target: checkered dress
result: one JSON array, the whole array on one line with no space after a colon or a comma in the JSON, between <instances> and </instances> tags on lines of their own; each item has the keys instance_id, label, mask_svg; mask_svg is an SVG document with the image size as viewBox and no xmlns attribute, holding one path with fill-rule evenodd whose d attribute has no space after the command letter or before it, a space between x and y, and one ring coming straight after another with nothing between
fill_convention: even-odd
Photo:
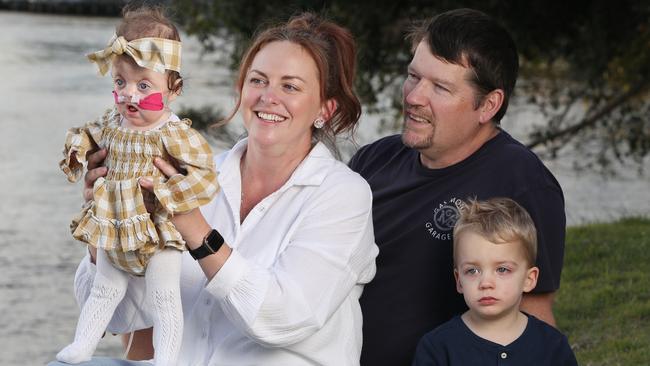
<instances>
[{"instance_id":1,"label":"checkered dress","mask_svg":"<svg viewBox=\"0 0 650 366\"><path fill-rule=\"evenodd\" d=\"M158 129L147 131L130 130L120 126L120 114L115 110L109 110L101 118L82 127L69 130L66 136L64 158L59 165L73 183L82 176L86 153L98 147L108 149L108 154L103 164L108 168L108 175L95 181L93 200L87 203L80 214L72 220L71 229L74 238L106 251L110 260L118 268L135 275L143 275L150 257L156 250L168 247L185 250L185 242L170 220L172 214L185 212L209 202L218 190L214 163L209 145L197 131L190 128L191 120L169 121ZM167 179L153 164L154 157L160 157L168 161L175 160L184 174L178 174ZM154 194L140 188L138 179L144 176L154 177ZM155 202L155 210L152 214L148 213L143 202L148 200Z\"/></svg>"}]
</instances>

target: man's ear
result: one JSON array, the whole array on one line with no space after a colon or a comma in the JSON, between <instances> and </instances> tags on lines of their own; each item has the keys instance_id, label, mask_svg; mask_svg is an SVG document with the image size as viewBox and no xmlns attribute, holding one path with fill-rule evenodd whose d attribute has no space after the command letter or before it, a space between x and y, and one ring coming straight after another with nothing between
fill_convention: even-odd
<instances>
[{"instance_id":1,"label":"man's ear","mask_svg":"<svg viewBox=\"0 0 650 366\"><path fill-rule=\"evenodd\" d=\"M491 121L492 119L497 113L503 104L504 98L504 92L500 89L495 89L483 97L482 103L479 107L480 113L479 119L480 123L485 123Z\"/></svg>"},{"instance_id":2,"label":"man's ear","mask_svg":"<svg viewBox=\"0 0 650 366\"><path fill-rule=\"evenodd\" d=\"M534 289L536 285L539 273L539 268L534 266L528 269L526 275L523 291L527 293Z\"/></svg>"},{"instance_id":3,"label":"man's ear","mask_svg":"<svg viewBox=\"0 0 650 366\"><path fill-rule=\"evenodd\" d=\"M456 289L459 294L462 294L463 292L462 284L460 282L459 277L459 273L457 268L454 268L454 276L456 284Z\"/></svg>"}]
</instances>

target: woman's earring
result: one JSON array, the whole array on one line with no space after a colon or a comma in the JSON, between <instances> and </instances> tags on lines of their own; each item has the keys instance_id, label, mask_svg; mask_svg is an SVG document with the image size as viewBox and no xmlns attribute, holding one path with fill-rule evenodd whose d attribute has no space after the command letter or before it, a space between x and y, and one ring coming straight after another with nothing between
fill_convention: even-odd
<instances>
[{"instance_id":1,"label":"woman's earring","mask_svg":"<svg viewBox=\"0 0 650 366\"><path fill-rule=\"evenodd\" d=\"M322 117L318 117L313 123L313 124L315 128L320 129L324 126L325 122L325 121Z\"/></svg>"}]
</instances>

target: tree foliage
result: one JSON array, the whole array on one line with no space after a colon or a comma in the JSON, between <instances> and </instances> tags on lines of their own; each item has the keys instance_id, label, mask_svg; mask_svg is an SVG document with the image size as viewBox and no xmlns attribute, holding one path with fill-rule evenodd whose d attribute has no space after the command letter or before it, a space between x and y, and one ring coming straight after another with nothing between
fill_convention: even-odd
<instances>
[{"instance_id":1,"label":"tree foliage","mask_svg":"<svg viewBox=\"0 0 650 366\"><path fill-rule=\"evenodd\" d=\"M614 159L641 161L650 151L650 108L649 104L650 66L650 2L641 0L512 1L479 0L457 1L405 1L383 0L365 1L269 0L262 2L250 0L171 0L179 21L188 33L198 36L208 51L221 52L224 61L234 68L255 31L271 24L284 21L290 16L304 10L319 12L349 28L358 40L359 49L357 90L370 110L392 109L399 110L400 88L410 56L410 46L404 37L411 24L440 12L459 7L470 7L489 13L510 30L519 48L522 68L517 93L539 106L547 122L530 135L530 147L543 146L552 154L569 144L584 149L585 163L605 167Z\"/></svg>"}]
</instances>

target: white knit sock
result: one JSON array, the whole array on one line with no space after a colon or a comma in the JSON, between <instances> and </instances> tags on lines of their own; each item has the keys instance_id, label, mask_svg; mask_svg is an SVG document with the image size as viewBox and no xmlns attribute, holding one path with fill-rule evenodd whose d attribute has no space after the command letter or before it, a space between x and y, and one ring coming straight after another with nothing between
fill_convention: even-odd
<instances>
[{"instance_id":1,"label":"white knit sock","mask_svg":"<svg viewBox=\"0 0 650 366\"><path fill-rule=\"evenodd\" d=\"M153 330L154 361L155 366L171 366L176 365L181 345L183 328L183 318L180 294L180 273L182 253L175 249L165 249L151 256L145 276L147 293L147 303L151 308L154 325Z\"/></svg>"},{"instance_id":2,"label":"white knit sock","mask_svg":"<svg viewBox=\"0 0 650 366\"><path fill-rule=\"evenodd\" d=\"M56 359L62 362L74 364L90 360L117 306L124 296L127 288L127 274L113 267L103 250L97 250L97 272L93 284L90 295L83 306L77 325L74 341L57 354Z\"/></svg>"}]
</instances>

